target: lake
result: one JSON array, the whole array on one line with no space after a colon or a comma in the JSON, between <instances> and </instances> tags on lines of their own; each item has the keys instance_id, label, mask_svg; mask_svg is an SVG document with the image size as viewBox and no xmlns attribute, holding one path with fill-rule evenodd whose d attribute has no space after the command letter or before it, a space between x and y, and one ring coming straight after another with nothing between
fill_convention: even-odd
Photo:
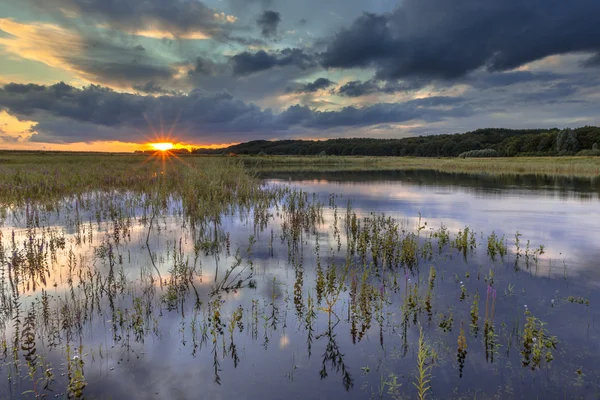
<instances>
[{"instance_id":1,"label":"lake","mask_svg":"<svg viewBox=\"0 0 600 400\"><path fill-rule=\"evenodd\" d=\"M0 398L30 398L41 396L100 398L323 399L340 397L362 399L459 398L596 398L600 392L598 308L600 277L600 179L452 174L431 171L301 172L262 173L265 189L273 193L272 200L233 209L213 221L189 221L175 198L154 211L142 197L127 193L91 193L80 198L66 198L56 210L34 205L5 208L0 233L0 330Z\"/></svg>"}]
</instances>

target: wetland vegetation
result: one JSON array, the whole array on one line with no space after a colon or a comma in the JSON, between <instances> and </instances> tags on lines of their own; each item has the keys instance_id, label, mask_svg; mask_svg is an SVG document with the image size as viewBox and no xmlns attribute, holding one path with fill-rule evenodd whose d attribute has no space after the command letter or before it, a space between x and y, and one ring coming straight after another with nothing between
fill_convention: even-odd
<instances>
[{"instance_id":1,"label":"wetland vegetation","mask_svg":"<svg viewBox=\"0 0 600 400\"><path fill-rule=\"evenodd\" d=\"M390 172L323 171L325 164L291 174L294 164L270 159L249 165L260 157L175 157L159 151L154 155L1 154L0 166L0 398L234 398L337 397L385 399L559 398L591 398L600 395L598 363L597 286L600 279L596 264L600 232L594 222L600 191L592 169L581 174L587 178L566 178L567 166L553 177L530 176L508 179L436 172L436 167ZM452 160L459 164L477 160Z\"/></svg>"}]
</instances>

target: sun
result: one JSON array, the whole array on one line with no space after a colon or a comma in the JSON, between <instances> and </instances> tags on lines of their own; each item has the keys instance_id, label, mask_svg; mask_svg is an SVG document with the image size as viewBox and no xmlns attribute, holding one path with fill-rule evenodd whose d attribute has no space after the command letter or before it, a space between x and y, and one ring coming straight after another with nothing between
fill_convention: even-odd
<instances>
[{"instance_id":1,"label":"sun","mask_svg":"<svg viewBox=\"0 0 600 400\"><path fill-rule=\"evenodd\" d=\"M166 151L170 150L174 148L174 144L169 142L162 142L160 143L150 143L151 148L158 151Z\"/></svg>"}]
</instances>

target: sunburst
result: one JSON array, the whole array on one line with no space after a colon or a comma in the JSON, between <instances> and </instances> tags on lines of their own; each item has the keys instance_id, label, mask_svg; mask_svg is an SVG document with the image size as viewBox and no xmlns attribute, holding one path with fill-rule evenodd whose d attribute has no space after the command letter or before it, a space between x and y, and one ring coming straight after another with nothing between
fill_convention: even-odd
<instances>
[{"instance_id":1,"label":"sunburst","mask_svg":"<svg viewBox=\"0 0 600 400\"><path fill-rule=\"evenodd\" d=\"M167 151L173 149L175 147L173 143L169 142L161 142L157 143L149 143L149 145L153 150L162 151Z\"/></svg>"}]
</instances>

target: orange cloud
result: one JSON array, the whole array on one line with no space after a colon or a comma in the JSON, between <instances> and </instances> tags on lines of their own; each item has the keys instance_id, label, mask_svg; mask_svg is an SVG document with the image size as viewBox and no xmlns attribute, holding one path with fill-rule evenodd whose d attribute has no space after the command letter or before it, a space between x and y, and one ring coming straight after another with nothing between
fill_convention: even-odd
<instances>
[{"instance_id":1,"label":"orange cloud","mask_svg":"<svg viewBox=\"0 0 600 400\"><path fill-rule=\"evenodd\" d=\"M159 30L161 29L145 29L132 32L134 35L139 36L150 38L159 39L168 39L172 40L181 39L192 39L199 40L208 39L211 37L204 33L199 31L195 32L188 32L176 35L170 32L164 31Z\"/></svg>"},{"instance_id":2,"label":"orange cloud","mask_svg":"<svg viewBox=\"0 0 600 400\"><path fill-rule=\"evenodd\" d=\"M72 32L53 24L36 22L37 23L27 24L17 22L9 18L2 18L0 21L0 29L12 35L8 37L0 37L0 44L6 52L15 56L26 59L41 62L51 67L66 70L80 75L82 71L78 71L64 59L64 54L78 54L82 52L83 48L83 43L80 37Z\"/></svg>"},{"instance_id":3,"label":"orange cloud","mask_svg":"<svg viewBox=\"0 0 600 400\"><path fill-rule=\"evenodd\" d=\"M118 91L125 91L130 90L131 82L117 79L113 80L108 76L98 75L98 69L86 70L85 65L93 64L92 60L88 60L86 54L89 46L85 39L75 32L66 29L54 24L36 22L32 23L21 23L9 18L0 18L0 30L7 32L10 36L0 38L0 48L16 60L23 59L40 62L52 68L72 74L73 78L68 82L75 85L102 84ZM170 34L155 29L141 33L150 37L169 37ZM200 38L196 34L190 33L188 37ZM98 64L107 61L99 58ZM182 73L181 77L186 77Z\"/></svg>"},{"instance_id":4,"label":"orange cloud","mask_svg":"<svg viewBox=\"0 0 600 400\"><path fill-rule=\"evenodd\" d=\"M32 135L37 134L33 128L38 124L35 121L21 120L10 114L5 111L0 111L0 146L4 142L13 144L27 141Z\"/></svg>"},{"instance_id":5,"label":"orange cloud","mask_svg":"<svg viewBox=\"0 0 600 400\"><path fill-rule=\"evenodd\" d=\"M147 24L147 26L142 29L134 29L127 32L132 35L156 39L168 39L172 40L181 39L192 39L199 40L210 39L210 35L201 31L195 31L175 33L162 29L156 24ZM103 29L111 30L112 29L109 25L103 24L98 24L97 27Z\"/></svg>"}]
</instances>

